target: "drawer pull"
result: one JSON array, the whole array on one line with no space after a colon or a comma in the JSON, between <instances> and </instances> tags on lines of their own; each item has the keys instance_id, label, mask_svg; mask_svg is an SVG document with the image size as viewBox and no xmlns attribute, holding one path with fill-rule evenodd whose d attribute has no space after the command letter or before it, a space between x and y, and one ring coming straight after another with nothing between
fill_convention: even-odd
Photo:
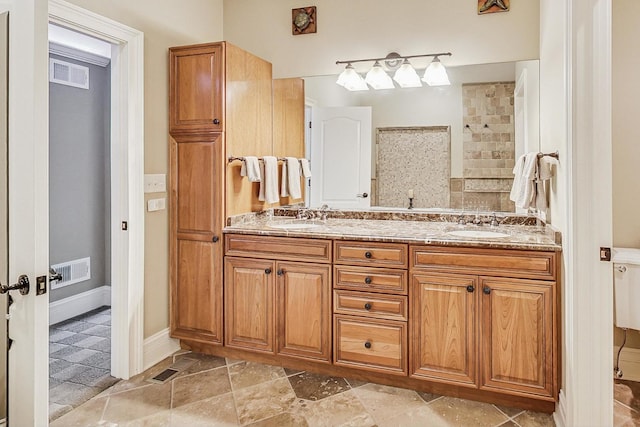
<instances>
[{"instance_id":1,"label":"drawer pull","mask_svg":"<svg viewBox=\"0 0 640 427\"><path fill-rule=\"evenodd\" d=\"M364 282L367 284L371 284L372 282L372 281L371 277L367 277L369 276L365 277Z\"/></svg>"},{"instance_id":2,"label":"drawer pull","mask_svg":"<svg viewBox=\"0 0 640 427\"><path fill-rule=\"evenodd\" d=\"M220 120L216 118L214 119L213 120L213 124L217 125L220 124Z\"/></svg>"},{"instance_id":3,"label":"drawer pull","mask_svg":"<svg viewBox=\"0 0 640 427\"><path fill-rule=\"evenodd\" d=\"M368 341L364 343L364 347L368 349L370 349L372 345L371 342Z\"/></svg>"},{"instance_id":4,"label":"drawer pull","mask_svg":"<svg viewBox=\"0 0 640 427\"><path fill-rule=\"evenodd\" d=\"M483 293L487 295L489 295L491 292L491 288L487 286L486 285L483 289Z\"/></svg>"},{"instance_id":5,"label":"drawer pull","mask_svg":"<svg viewBox=\"0 0 640 427\"><path fill-rule=\"evenodd\" d=\"M372 304L368 302L364 304L364 308L369 311L370 309L371 311L372 305Z\"/></svg>"},{"instance_id":6,"label":"drawer pull","mask_svg":"<svg viewBox=\"0 0 640 427\"><path fill-rule=\"evenodd\" d=\"M271 274L272 271L271 268L267 268L264 270L266 275Z\"/></svg>"},{"instance_id":7,"label":"drawer pull","mask_svg":"<svg viewBox=\"0 0 640 427\"><path fill-rule=\"evenodd\" d=\"M280 276L284 275L284 270L282 269L278 269L277 271L277 275Z\"/></svg>"},{"instance_id":8,"label":"drawer pull","mask_svg":"<svg viewBox=\"0 0 640 427\"><path fill-rule=\"evenodd\" d=\"M370 251L366 251L368 252L365 252L365 257L369 259L372 258L372 253Z\"/></svg>"},{"instance_id":9,"label":"drawer pull","mask_svg":"<svg viewBox=\"0 0 640 427\"><path fill-rule=\"evenodd\" d=\"M471 293L474 292L475 289L473 285L468 285L466 288L467 292Z\"/></svg>"}]
</instances>

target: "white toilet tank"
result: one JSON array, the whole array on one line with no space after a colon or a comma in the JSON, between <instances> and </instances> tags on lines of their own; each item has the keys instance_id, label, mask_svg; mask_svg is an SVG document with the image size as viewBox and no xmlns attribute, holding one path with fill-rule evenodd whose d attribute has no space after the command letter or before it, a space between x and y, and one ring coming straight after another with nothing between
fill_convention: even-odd
<instances>
[{"instance_id":1,"label":"white toilet tank","mask_svg":"<svg viewBox=\"0 0 640 427\"><path fill-rule=\"evenodd\" d=\"M612 260L614 264L614 281L615 303L615 324L619 327L640 330L640 249L624 248L613 248Z\"/></svg>"}]
</instances>

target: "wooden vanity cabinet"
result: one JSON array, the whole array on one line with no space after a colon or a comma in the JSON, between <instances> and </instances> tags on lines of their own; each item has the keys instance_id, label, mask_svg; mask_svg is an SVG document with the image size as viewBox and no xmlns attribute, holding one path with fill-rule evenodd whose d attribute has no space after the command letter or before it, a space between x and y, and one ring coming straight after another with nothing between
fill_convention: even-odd
<instances>
[{"instance_id":1,"label":"wooden vanity cabinet","mask_svg":"<svg viewBox=\"0 0 640 427\"><path fill-rule=\"evenodd\" d=\"M558 389L558 355L557 340L556 253L548 252L442 247L412 246L410 250L411 264L411 279L410 298L412 302L410 351L411 355L410 376L508 394L550 400L556 400ZM513 265L520 266L547 280L534 280L522 278L523 273ZM476 275L484 272L491 272L493 276ZM506 268L501 269L500 258Z\"/></svg>"},{"instance_id":2,"label":"wooden vanity cabinet","mask_svg":"<svg viewBox=\"0 0 640 427\"><path fill-rule=\"evenodd\" d=\"M331 287L330 242L322 240L226 235L225 277L225 342L227 347L266 352L324 363L331 362ZM287 247L282 253L277 249Z\"/></svg>"},{"instance_id":3,"label":"wooden vanity cabinet","mask_svg":"<svg viewBox=\"0 0 640 427\"><path fill-rule=\"evenodd\" d=\"M185 341L218 345L223 345L223 253L222 230L225 218L236 213L248 211L257 195L253 195L253 188L239 174L239 164L235 168L227 162L227 155L270 154L272 149L271 106L272 73L271 64L226 42L194 45L169 48L169 211L170 225L169 229L170 321L171 336Z\"/></svg>"}]
</instances>

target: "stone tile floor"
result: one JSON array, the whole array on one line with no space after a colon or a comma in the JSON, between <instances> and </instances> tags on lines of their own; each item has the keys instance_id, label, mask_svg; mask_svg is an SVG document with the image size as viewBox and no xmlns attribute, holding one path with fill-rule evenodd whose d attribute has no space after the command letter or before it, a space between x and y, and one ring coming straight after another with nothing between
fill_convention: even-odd
<instances>
[{"instance_id":1,"label":"stone tile floor","mask_svg":"<svg viewBox=\"0 0 640 427\"><path fill-rule=\"evenodd\" d=\"M50 421L56 418L89 400L117 382L118 380L110 375L111 343L110 339L111 323L111 311L109 307L103 307L54 325L50 326L49 361L49 387L50 391L49 410Z\"/></svg>"},{"instance_id":2,"label":"stone tile floor","mask_svg":"<svg viewBox=\"0 0 640 427\"><path fill-rule=\"evenodd\" d=\"M250 362L220 358L196 353L179 352L132 379L119 382L78 408L51 422L51 427L92 426L168 426L175 427L208 426L255 426L266 427L307 426L402 426L546 427L555 425L551 415L443 396L335 377L329 377ZM146 381L168 367L174 362L184 358L193 359L191 365L163 384L156 384Z\"/></svg>"},{"instance_id":3,"label":"stone tile floor","mask_svg":"<svg viewBox=\"0 0 640 427\"><path fill-rule=\"evenodd\" d=\"M625 380L615 380L614 387L614 427L625 427L640 426L640 382L636 382Z\"/></svg>"}]
</instances>

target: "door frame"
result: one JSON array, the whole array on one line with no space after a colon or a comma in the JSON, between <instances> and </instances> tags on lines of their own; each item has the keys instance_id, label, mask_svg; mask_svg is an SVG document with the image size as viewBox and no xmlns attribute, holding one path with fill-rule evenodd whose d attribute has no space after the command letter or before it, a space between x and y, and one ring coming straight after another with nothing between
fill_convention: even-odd
<instances>
[{"instance_id":1,"label":"door frame","mask_svg":"<svg viewBox=\"0 0 640 427\"><path fill-rule=\"evenodd\" d=\"M541 0L541 18L558 16L558 21L546 22L548 26L561 23L560 33L563 39L557 46L558 57L549 59L562 61L563 93L555 91L553 102L566 104L566 116L552 119L565 122L564 135L557 133L552 135L558 142L541 138L541 142L555 143L560 150L560 169L566 194L559 194L556 199L561 205L559 216L563 231L563 266L562 313L563 317L562 348L564 378L554 418L557 426L613 425L613 284L612 263L599 261L599 248L612 246L612 199L611 72L612 0Z\"/></svg>"},{"instance_id":2,"label":"door frame","mask_svg":"<svg viewBox=\"0 0 640 427\"><path fill-rule=\"evenodd\" d=\"M142 32L61 0L49 0L49 22L101 39L112 44L111 77L111 234L111 276L112 326L111 341L112 345L111 374L116 377L126 379L143 371L144 265L144 55L143 49L144 36ZM128 231L121 230L121 221L127 221Z\"/></svg>"}]
</instances>

